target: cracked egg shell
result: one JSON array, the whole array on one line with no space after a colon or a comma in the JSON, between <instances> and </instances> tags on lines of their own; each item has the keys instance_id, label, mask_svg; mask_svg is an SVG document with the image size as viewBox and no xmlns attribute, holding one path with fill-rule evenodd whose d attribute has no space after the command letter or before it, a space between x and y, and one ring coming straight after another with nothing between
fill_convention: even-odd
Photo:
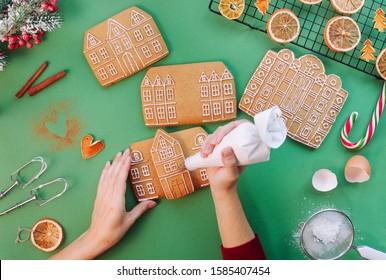
<instances>
[{"instance_id":1,"label":"cracked egg shell","mask_svg":"<svg viewBox=\"0 0 386 280\"><path fill-rule=\"evenodd\" d=\"M351 183L361 183L369 180L370 178L371 172L371 168L369 163L367 159L363 156L359 155L352 156L347 162L344 170L344 174L347 181Z\"/></svg>"},{"instance_id":2,"label":"cracked egg shell","mask_svg":"<svg viewBox=\"0 0 386 280\"><path fill-rule=\"evenodd\" d=\"M336 188L338 184L336 175L334 173L327 169L321 169L314 173L314 174L312 178L312 184L315 189L322 192L326 192L332 190Z\"/></svg>"}]
</instances>

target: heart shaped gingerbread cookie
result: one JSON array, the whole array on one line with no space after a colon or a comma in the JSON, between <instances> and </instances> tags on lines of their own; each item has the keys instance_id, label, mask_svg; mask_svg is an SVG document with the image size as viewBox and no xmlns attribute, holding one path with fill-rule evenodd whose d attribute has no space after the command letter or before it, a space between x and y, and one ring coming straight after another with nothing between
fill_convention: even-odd
<instances>
[{"instance_id":1,"label":"heart shaped gingerbread cookie","mask_svg":"<svg viewBox=\"0 0 386 280\"><path fill-rule=\"evenodd\" d=\"M85 160L86 159L90 158L96 155L101 151L102 151L104 147L104 143L100 140L93 142L94 137L88 134L87 134L85 135L84 135L82 140L81 143L81 148L82 156Z\"/></svg>"}]
</instances>

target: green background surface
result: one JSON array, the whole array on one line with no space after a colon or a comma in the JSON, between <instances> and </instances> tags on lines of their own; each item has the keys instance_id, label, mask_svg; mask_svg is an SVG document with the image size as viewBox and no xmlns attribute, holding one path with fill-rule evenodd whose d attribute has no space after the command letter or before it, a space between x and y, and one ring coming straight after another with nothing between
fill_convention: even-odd
<instances>
[{"instance_id":1,"label":"green background surface","mask_svg":"<svg viewBox=\"0 0 386 280\"><path fill-rule=\"evenodd\" d=\"M41 207L31 204L0 218L0 259L46 259L51 255L40 251L29 242L18 244L14 242L18 226L31 227L40 218L49 217L61 222L65 233L64 245L68 245L88 228L100 173L106 161L113 159L116 153L129 147L133 142L152 137L157 129L144 127L139 90L145 70L107 88L102 88L96 80L83 55L83 37L86 30L113 15L132 6L136 6L151 14L158 25L171 53L155 65L166 65L220 60L226 64L236 79L237 101L240 100L245 87L264 54L270 49L277 51L284 47L289 48L299 56L310 52L290 44L282 46L270 41L267 35L212 13L208 9L209 0L182 1L178 0L114 0L108 1L84 0L80 1L59 1L59 10L64 18L64 27L45 36L41 44L30 50L24 48L13 51L9 59L9 66L0 75L0 188L4 189L12 183L8 176L23 164L39 154L48 161L48 169L34 186L58 177L65 177L71 185L70 190L59 199ZM358 152L352 152L343 147L339 140L340 129L351 111L359 111L359 118L350 136L354 140L363 135L382 87L382 81L321 56L328 74L333 73L340 76L349 95L348 99L330 132L318 150L314 150L289 139L278 149L271 151L271 161L248 167L239 182L239 193L250 223L260 238L268 259L305 259L297 240L298 224L318 210L331 207L345 211L351 218L355 226L355 245L366 245L386 251L386 195L385 176L386 164L386 121L382 119L370 144ZM220 242L210 190L206 188L174 201L162 199L155 208L142 217L116 246L101 256L100 259L220 259ZM74 143L64 150L52 149L52 143L36 136L33 127L36 119L62 104L66 104L70 115L79 121L81 130ZM14 95L44 60L50 63L39 81L63 69L67 71L66 77L34 97L25 96L18 101ZM351 184L345 180L343 172L345 164L353 154L361 154L368 158L372 167L372 177L367 183ZM312 174L323 167L329 169L337 175L339 185L335 190L325 193L317 192L311 185ZM84 133L90 133L105 142L106 148L96 157L86 160L82 159L79 144ZM0 202L0 210L28 197L30 188L23 190L14 190ZM135 203L130 186L127 193L127 209L131 209ZM343 259L360 259L353 249ZM210 134L219 124L208 124L203 127ZM251 118L239 110L237 119ZM170 132L188 127L166 128Z\"/></svg>"}]
</instances>

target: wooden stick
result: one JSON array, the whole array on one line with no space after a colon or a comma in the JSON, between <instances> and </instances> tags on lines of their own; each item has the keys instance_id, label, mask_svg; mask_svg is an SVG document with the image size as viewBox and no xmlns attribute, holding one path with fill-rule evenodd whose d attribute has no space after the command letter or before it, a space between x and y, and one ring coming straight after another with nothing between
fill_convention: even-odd
<instances>
[{"instance_id":1,"label":"wooden stick","mask_svg":"<svg viewBox=\"0 0 386 280\"><path fill-rule=\"evenodd\" d=\"M44 62L31 77L26 83L19 91L15 96L18 98L21 98L28 89L37 79L43 72L48 65L48 63L46 62Z\"/></svg>"},{"instance_id":2,"label":"wooden stick","mask_svg":"<svg viewBox=\"0 0 386 280\"><path fill-rule=\"evenodd\" d=\"M27 90L28 95L31 96L32 96L49 86L66 75L66 73L64 70L48 78L42 82L34 86Z\"/></svg>"}]
</instances>

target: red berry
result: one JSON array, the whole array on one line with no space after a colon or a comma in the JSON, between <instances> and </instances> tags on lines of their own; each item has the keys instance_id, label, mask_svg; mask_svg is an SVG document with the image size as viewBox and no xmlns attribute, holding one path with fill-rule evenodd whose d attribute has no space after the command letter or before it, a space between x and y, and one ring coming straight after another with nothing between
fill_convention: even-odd
<instances>
[{"instance_id":1,"label":"red berry","mask_svg":"<svg viewBox=\"0 0 386 280\"><path fill-rule=\"evenodd\" d=\"M21 48L20 47L19 43L15 43L14 46L15 49Z\"/></svg>"},{"instance_id":2,"label":"red berry","mask_svg":"<svg viewBox=\"0 0 386 280\"><path fill-rule=\"evenodd\" d=\"M21 46L25 46L26 42L26 41L22 39L20 40L19 41L19 45Z\"/></svg>"},{"instance_id":3,"label":"red berry","mask_svg":"<svg viewBox=\"0 0 386 280\"><path fill-rule=\"evenodd\" d=\"M38 45L39 43L40 45L41 41L38 37L37 39L34 39L34 43Z\"/></svg>"},{"instance_id":4,"label":"red berry","mask_svg":"<svg viewBox=\"0 0 386 280\"><path fill-rule=\"evenodd\" d=\"M41 37L45 35L45 32L43 30L39 32L38 35L39 36Z\"/></svg>"},{"instance_id":5,"label":"red berry","mask_svg":"<svg viewBox=\"0 0 386 280\"><path fill-rule=\"evenodd\" d=\"M29 42L27 42L26 45L27 48L32 48L33 47L33 43Z\"/></svg>"},{"instance_id":6,"label":"red berry","mask_svg":"<svg viewBox=\"0 0 386 280\"><path fill-rule=\"evenodd\" d=\"M58 4L57 3L57 0L51 0L51 4L54 5Z\"/></svg>"},{"instance_id":7,"label":"red berry","mask_svg":"<svg viewBox=\"0 0 386 280\"><path fill-rule=\"evenodd\" d=\"M31 35L30 35L26 33L25 34L24 33L22 37L23 39L23 40L27 41L31 40Z\"/></svg>"},{"instance_id":8,"label":"red berry","mask_svg":"<svg viewBox=\"0 0 386 280\"><path fill-rule=\"evenodd\" d=\"M53 6L53 12L57 12L58 11L58 7L57 6Z\"/></svg>"},{"instance_id":9,"label":"red berry","mask_svg":"<svg viewBox=\"0 0 386 280\"><path fill-rule=\"evenodd\" d=\"M47 9L49 12L54 12L54 6L50 5L49 6Z\"/></svg>"},{"instance_id":10,"label":"red berry","mask_svg":"<svg viewBox=\"0 0 386 280\"><path fill-rule=\"evenodd\" d=\"M44 2L41 6L41 7L43 10L47 10L50 5L48 2Z\"/></svg>"},{"instance_id":11,"label":"red berry","mask_svg":"<svg viewBox=\"0 0 386 280\"><path fill-rule=\"evenodd\" d=\"M7 35L2 38L6 41L10 40L9 39L9 35L8 37Z\"/></svg>"},{"instance_id":12,"label":"red berry","mask_svg":"<svg viewBox=\"0 0 386 280\"><path fill-rule=\"evenodd\" d=\"M15 45L13 44L9 44L8 47L9 50L13 50L15 47Z\"/></svg>"},{"instance_id":13,"label":"red berry","mask_svg":"<svg viewBox=\"0 0 386 280\"><path fill-rule=\"evenodd\" d=\"M18 41L18 37L15 35L13 35L9 38L9 42L12 43L16 43Z\"/></svg>"}]
</instances>

